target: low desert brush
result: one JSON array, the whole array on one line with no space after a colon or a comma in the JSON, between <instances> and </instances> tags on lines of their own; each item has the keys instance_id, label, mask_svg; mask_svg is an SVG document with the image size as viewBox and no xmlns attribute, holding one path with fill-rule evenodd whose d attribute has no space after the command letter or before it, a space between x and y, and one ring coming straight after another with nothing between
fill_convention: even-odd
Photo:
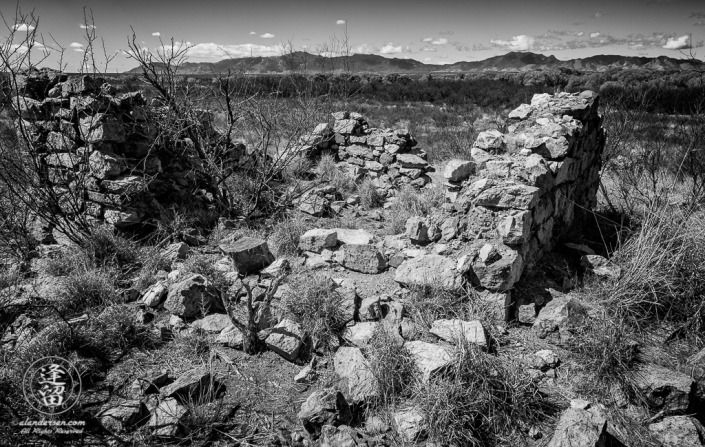
<instances>
[{"instance_id":1,"label":"low desert brush","mask_svg":"<svg viewBox=\"0 0 705 447\"><path fill-rule=\"evenodd\" d=\"M301 325L304 332L310 336L313 349L329 350L337 347L339 334L347 322L352 319L352 303L346 303L343 295L334 289L331 278L321 274L299 275L290 278L287 284L291 289L291 293L285 294L282 300L284 313Z\"/></svg>"},{"instance_id":2,"label":"low desert brush","mask_svg":"<svg viewBox=\"0 0 705 447\"><path fill-rule=\"evenodd\" d=\"M551 410L549 403L539 391L536 383L525 371L523 366L509 359L501 359L483 352L477 347L463 343L454 351L454 360L444 373L436 377L432 377L428 383L420 383L414 394L414 402L426 417L429 440L444 445L482 446L487 445L507 445L508 440L523 436L522 428L540 425L548 416Z\"/></svg>"},{"instance_id":3,"label":"low desert brush","mask_svg":"<svg viewBox=\"0 0 705 447\"><path fill-rule=\"evenodd\" d=\"M377 406L388 407L393 405L403 399L410 397L417 377L417 368L411 353L399 343L399 336L392 333L393 327L379 324L366 351L371 371L376 380L380 395Z\"/></svg>"},{"instance_id":4,"label":"low desert brush","mask_svg":"<svg viewBox=\"0 0 705 447\"><path fill-rule=\"evenodd\" d=\"M390 208L387 216L390 224L387 228L387 232L392 235L404 233L407 219L414 216L427 216L433 209L441 206L445 200L445 194L443 188L425 188L421 190L408 186L400 189L396 195L396 199Z\"/></svg>"}]
</instances>

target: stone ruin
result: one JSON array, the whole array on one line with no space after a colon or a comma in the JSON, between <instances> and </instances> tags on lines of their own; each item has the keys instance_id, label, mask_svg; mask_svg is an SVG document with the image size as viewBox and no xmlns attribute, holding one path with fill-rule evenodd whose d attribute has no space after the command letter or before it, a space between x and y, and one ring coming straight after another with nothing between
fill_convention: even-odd
<instances>
[{"instance_id":1,"label":"stone ruin","mask_svg":"<svg viewBox=\"0 0 705 447\"><path fill-rule=\"evenodd\" d=\"M321 123L309 134L301 138L301 153L314 160L325 153L331 154L336 160L338 169L358 183L367 177L383 199L394 196L394 190L407 185L420 188L432 182L427 173L433 170L427 161L427 153L417 147L417 142L407 129L381 129L371 127L364 117L356 112L336 112L332 114L334 124ZM334 214L345 206L344 202L335 203L334 191L329 188L319 188L303 199L299 209L309 214L319 216L325 214L329 208Z\"/></svg>"},{"instance_id":2,"label":"stone ruin","mask_svg":"<svg viewBox=\"0 0 705 447\"><path fill-rule=\"evenodd\" d=\"M157 138L158 131L148 115L160 112L158 107L146 107L145 100L141 92L117 94L116 89L102 79L88 76L68 76L49 70L29 72L18 79L19 117L40 163L42 180L51 187L58 198L58 204L66 215L83 215L89 223L105 223L121 228L142 224L151 217L157 217L159 210L172 204L187 201L196 206L207 206L212 200L208 186L199 178L200 162L189 149L194 145L190 139L178 137L170 142Z\"/></svg>"},{"instance_id":3,"label":"stone ruin","mask_svg":"<svg viewBox=\"0 0 705 447\"><path fill-rule=\"evenodd\" d=\"M440 240L445 242L458 238L464 242L460 247L461 255L445 282L457 285L458 276L471 284L483 294L504 301L507 312L524 303L514 302L510 292L526 270L531 269L544 254L550 251L585 214L595 207L600 178L601 156L606 141L598 111L598 96L591 92L577 94L535 95L529 105L523 104L509 114L508 132L504 134L495 130L481 132L472 147L470 160L451 160L444 169L447 204L439 215L411 219L407 224L407 234L411 240L422 244ZM415 268L402 265L396 275L401 282L414 282L413 276L434 275L433 269ZM430 262L418 260L419 267ZM436 269L443 265L436 259Z\"/></svg>"}]
</instances>

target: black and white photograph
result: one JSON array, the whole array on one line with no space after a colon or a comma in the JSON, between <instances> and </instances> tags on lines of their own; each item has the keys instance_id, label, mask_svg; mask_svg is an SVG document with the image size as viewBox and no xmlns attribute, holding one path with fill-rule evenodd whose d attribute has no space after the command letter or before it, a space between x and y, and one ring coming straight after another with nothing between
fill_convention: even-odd
<instances>
[{"instance_id":1,"label":"black and white photograph","mask_svg":"<svg viewBox=\"0 0 705 447\"><path fill-rule=\"evenodd\" d=\"M0 447L100 446L277 447L705 447L705 2L693 0L300 1L2 0L0 7Z\"/></svg>"}]
</instances>

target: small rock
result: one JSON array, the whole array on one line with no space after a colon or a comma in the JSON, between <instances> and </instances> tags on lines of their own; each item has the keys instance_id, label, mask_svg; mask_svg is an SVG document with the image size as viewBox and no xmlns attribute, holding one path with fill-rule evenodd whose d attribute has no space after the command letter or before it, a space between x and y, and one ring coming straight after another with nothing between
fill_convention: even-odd
<instances>
[{"instance_id":1,"label":"small rock","mask_svg":"<svg viewBox=\"0 0 705 447\"><path fill-rule=\"evenodd\" d=\"M201 319L197 320L192 323L192 327L198 329L202 330L206 332L215 333L220 333L225 329L232 325L231 321L228 315L219 313L208 315Z\"/></svg>"},{"instance_id":2,"label":"small rock","mask_svg":"<svg viewBox=\"0 0 705 447\"><path fill-rule=\"evenodd\" d=\"M245 273L255 273L270 265L275 259L268 247L267 242L261 239L248 237L244 237L230 244L222 244L218 247L224 255L231 257L238 271Z\"/></svg>"},{"instance_id":3,"label":"small rock","mask_svg":"<svg viewBox=\"0 0 705 447\"><path fill-rule=\"evenodd\" d=\"M184 420L188 415L188 409L179 404L176 399L170 398L162 401L154 411L147 423L147 427L152 429L155 436L169 438L177 436L182 429L182 424Z\"/></svg>"},{"instance_id":4,"label":"small rock","mask_svg":"<svg viewBox=\"0 0 705 447\"><path fill-rule=\"evenodd\" d=\"M661 442L664 447L701 447L705 445L702 440L705 439L705 429L701 423L696 419L688 416L672 416L664 418L661 422L648 425L649 431Z\"/></svg>"},{"instance_id":5,"label":"small rock","mask_svg":"<svg viewBox=\"0 0 705 447\"><path fill-rule=\"evenodd\" d=\"M216 383L209 372L204 368L198 368L184 372L172 383L160 389L160 394L166 398L177 398L183 401L189 401L190 399L201 398L212 395L215 388Z\"/></svg>"},{"instance_id":6,"label":"small rock","mask_svg":"<svg viewBox=\"0 0 705 447\"><path fill-rule=\"evenodd\" d=\"M324 425L328 425L337 426L343 424L348 424L352 419L352 414L349 406L344 396L338 391L334 389L328 388L322 390L313 392L302 405L297 417L301 421L304 428L308 433L315 435L320 433L321 429Z\"/></svg>"},{"instance_id":7,"label":"small rock","mask_svg":"<svg viewBox=\"0 0 705 447\"><path fill-rule=\"evenodd\" d=\"M474 344L485 349L488 347L488 338L485 330L480 321L465 321L457 319L450 320L442 319L434 321L430 330L431 333L446 341L453 343L457 343L462 339L468 343Z\"/></svg>"},{"instance_id":8,"label":"small rock","mask_svg":"<svg viewBox=\"0 0 705 447\"><path fill-rule=\"evenodd\" d=\"M300 238L299 243L299 248L303 251L319 253L325 248L330 248L335 247L338 241L337 236L337 231L328 229L312 229L303 234Z\"/></svg>"},{"instance_id":9,"label":"small rock","mask_svg":"<svg viewBox=\"0 0 705 447\"><path fill-rule=\"evenodd\" d=\"M421 341L411 341L403 344L404 348L408 350L412 356L416 365L422 376L423 382L428 382L431 376L444 370L452 361L452 355L442 346Z\"/></svg>"},{"instance_id":10,"label":"small rock","mask_svg":"<svg viewBox=\"0 0 705 447\"><path fill-rule=\"evenodd\" d=\"M137 425L143 419L146 410L143 404L138 400L127 400L119 399L117 405L101 412L98 416L102 425L109 430L120 433L125 432Z\"/></svg>"},{"instance_id":11,"label":"small rock","mask_svg":"<svg viewBox=\"0 0 705 447\"><path fill-rule=\"evenodd\" d=\"M360 349L355 347L340 347L336 353L334 359L334 367L336 374L347 382L347 395L354 403L362 403L379 395L379 390L377 381Z\"/></svg>"},{"instance_id":12,"label":"small rock","mask_svg":"<svg viewBox=\"0 0 705 447\"><path fill-rule=\"evenodd\" d=\"M415 442L420 437L424 430L424 422L425 418L423 413L417 408L413 407L397 411L392 415L397 432L404 442L411 443Z\"/></svg>"},{"instance_id":13,"label":"small rock","mask_svg":"<svg viewBox=\"0 0 705 447\"><path fill-rule=\"evenodd\" d=\"M226 346L230 348L237 349L242 348L243 344L243 336L240 330L239 330L233 325L231 324L222 330L216 338L215 342Z\"/></svg>"}]
</instances>

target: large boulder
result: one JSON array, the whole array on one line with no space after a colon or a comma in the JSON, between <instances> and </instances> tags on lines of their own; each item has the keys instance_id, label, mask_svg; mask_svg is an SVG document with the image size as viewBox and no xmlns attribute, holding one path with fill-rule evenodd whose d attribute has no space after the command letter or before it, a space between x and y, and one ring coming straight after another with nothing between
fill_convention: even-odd
<instances>
[{"instance_id":1,"label":"large boulder","mask_svg":"<svg viewBox=\"0 0 705 447\"><path fill-rule=\"evenodd\" d=\"M321 428L325 425L337 426L343 424L348 424L352 419L352 414L348 403L342 393L334 389L329 388L313 392L302 405L298 414L298 418L307 432L315 435L320 434Z\"/></svg>"},{"instance_id":2,"label":"large boulder","mask_svg":"<svg viewBox=\"0 0 705 447\"><path fill-rule=\"evenodd\" d=\"M145 406L138 400L128 400L120 399L117 404L101 412L98 416L102 426L113 432L125 432L136 426L145 416Z\"/></svg>"},{"instance_id":3,"label":"large boulder","mask_svg":"<svg viewBox=\"0 0 705 447\"><path fill-rule=\"evenodd\" d=\"M531 210L539 200L539 188L531 186L519 184L495 184L491 182L487 182L485 188L479 193L475 199L475 204L486 207L505 209Z\"/></svg>"},{"instance_id":4,"label":"large boulder","mask_svg":"<svg viewBox=\"0 0 705 447\"><path fill-rule=\"evenodd\" d=\"M691 377L682 373L660 366L652 364L641 365L633 371L636 386L644 393L648 403L654 410L661 411L665 414L673 414L684 413L688 410L690 403L690 399L694 390L695 382Z\"/></svg>"},{"instance_id":5,"label":"large boulder","mask_svg":"<svg viewBox=\"0 0 705 447\"><path fill-rule=\"evenodd\" d=\"M219 290L214 286L204 277L198 274L194 274L178 282L171 285L165 302L164 307L173 314L186 318L194 318L202 315L203 312L210 313L225 312Z\"/></svg>"},{"instance_id":6,"label":"large boulder","mask_svg":"<svg viewBox=\"0 0 705 447\"><path fill-rule=\"evenodd\" d=\"M658 441L665 447L703 447L705 438L705 429L701 423L696 419L688 416L671 416L665 418L660 422L649 425L649 430Z\"/></svg>"},{"instance_id":7,"label":"large boulder","mask_svg":"<svg viewBox=\"0 0 705 447\"><path fill-rule=\"evenodd\" d=\"M582 409L571 407L564 411L561 416L548 447L606 447L608 438L607 427L607 422L601 412L596 408Z\"/></svg>"},{"instance_id":8,"label":"large boulder","mask_svg":"<svg viewBox=\"0 0 705 447\"><path fill-rule=\"evenodd\" d=\"M411 355L423 381L427 383L432 376L441 372L450 365L453 360L451 353L447 349L440 345L429 343L422 341L405 342L403 346Z\"/></svg>"},{"instance_id":9,"label":"large boulder","mask_svg":"<svg viewBox=\"0 0 705 447\"><path fill-rule=\"evenodd\" d=\"M461 288L463 283L462 278L458 273L456 269L456 264L452 259L439 255L424 255L404 261L396 270L394 280L399 283L406 286L412 286L435 285L442 288L453 290L457 290Z\"/></svg>"},{"instance_id":10,"label":"large boulder","mask_svg":"<svg viewBox=\"0 0 705 447\"><path fill-rule=\"evenodd\" d=\"M238 271L242 273L255 273L270 265L275 259L270 251L266 241L261 239L248 237L244 237L230 244L221 244L219 248L223 254L232 258L234 264Z\"/></svg>"},{"instance_id":11,"label":"large boulder","mask_svg":"<svg viewBox=\"0 0 705 447\"><path fill-rule=\"evenodd\" d=\"M583 326L589 317L588 310L584 303L578 299L570 295L554 297L540 312L534 321L533 328L539 338L546 338L549 334L557 332L560 338L569 338L573 329L578 328Z\"/></svg>"},{"instance_id":12,"label":"large boulder","mask_svg":"<svg viewBox=\"0 0 705 447\"><path fill-rule=\"evenodd\" d=\"M443 175L445 179L451 182L462 182L471 176L475 171L475 163L472 161L456 159L452 159L447 164L443 171Z\"/></svg>"},{"instance_id":13,"label":"large boulder","mask_svg":"<svg viewBox=\"0 0 705 447\"><path fill-rule=\"evenodd\" d=\"M340 262L346 269L369 274L376 274L385 270L387 266L386 260L383 254L374 245L360 244L348 244L341 247L339 255Z\"/></svg>"},{"instance_id":14,"label":"large boulder","mask_svg":"<svg viewBox=\"0 0 705 447\"><path fill-rule=\"evenodd\" d=\"M161 388L160 393L164 398L173 398L178 399L182 402L188 402L194 399L213 395L216 384L210 373L206 368L202 367L188 370L181 375L172 383Z\"/></svg>"},{"instance_id":15,"label":"large boulder","mask_svg":"<svg viewBox=\"0 0 705 447\"><path fill-rule=\"evenodd\" d=\"M312 229L304 233L299 240L299 249L310 252L321 253L326 248L331 248L336 246L338 239L336 229Z\"/></svg>"},{"instance_id":16,"label":"large boulder","mask_svg":"<svg viewBox=\"0 0 705 447\"><path fill-rule=\"evenodd\" d=\"M481 322L477 320L471 321L465 321L457 319L441 319L433 322L430 331L433 334L446 341L453 343L464 342L476 345L486 349L488 346L488 337L486 331Z\"/></svg>"},{"instance_id":17,"label":"large boulder","mask_svg":"<svg viewBox=\"0 0 705 447\"><path fill-rule=\"evenodd\" d=\"M287 360L292 362L297 359L301 348L303 346L304 332L299 324L288 319L284 319L272 329L271 333L267 337L265 341L267 347Z\"/></svg>"},{"instance_id":18,"label":"large boulder","mask_svg":"<svg viewBox=\"0 0 705 447\"><path fill-rule=\"evenodd\" d=\"M363 229L351 229L337 228L333 230L336 231L338 244L353 244L358 245L371 244L374 240L374 235Z\"/></svg>"},{"instance_id":19,"label":"large boulder","mask_svg":"<svg viewBox=\"0 0 705 447\"><path fill-rule=\"evenodd\" d=\"M175 437L184 429L183 423L188 415L189 410L183 406L174 398L169 398L162 401L154 411L146 425L153 430L153 434L158 437L170 438Z\"/></svg>"},{"instance_id":20,"label":"large boulder","mask_svg":"<svg viewBox=\"0 0 705 447\"><path fill-rule=\"evenodd\" d=\"M523 270L524 263L522 257L518 252L503 244L488 244L481 247L474 259L472 263L472 270L471 279L473 283L489 290L496 291L505 291L511 289L519 280Z\"/></svg>"},{"instance_id":21,"label":"large boulder","mask_svg":"<svg viewBox=\"0 0 705 447\"><path fill-rule=\"evenodd\" d=\"M347 390L346 396L355 403L362 403L379 396L379 390L376 378L372 372L369 364L359 348L355 347L342 347L337 350L334 359L334 366L336 374L346 382Z\"/></svg>"}]
</instances>

